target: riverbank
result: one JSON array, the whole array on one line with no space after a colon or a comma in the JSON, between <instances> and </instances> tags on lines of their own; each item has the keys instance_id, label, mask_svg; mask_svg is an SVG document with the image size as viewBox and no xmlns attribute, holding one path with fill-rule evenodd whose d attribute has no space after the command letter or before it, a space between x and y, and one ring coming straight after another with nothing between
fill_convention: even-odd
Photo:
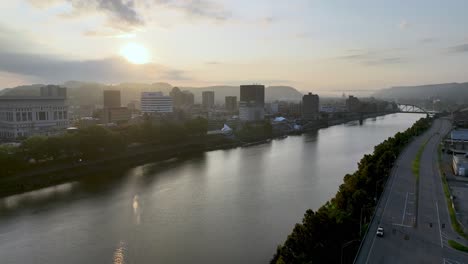
<instances>
[{"instance_id":1,"label":"riverbank","mask_svg":"<svg viewBox=\"0 0 468 264\"><path fill-rule=\"evenodd\" d=\"M30 191L78 180L83 176L108 170L115 170L119 171L147 163L160 161L180 157L193 155L209 151L241 147L248 147L267 143L274 139L283 138L294 133L288 133L269 137L246 141L226 138L218 135L198 137L198 138L176 144L164 146L147 146L129 147L122 153L95 160L83 161L80 162L71 160L43 165L38 165L16 175L0 178L0 197L4 197ZM307 132L362 119L372 118L389 114L390 113L375 113L377 114L359 115L354 115L353 118L342 119L340 123L335 123L332 125L319 126L307 129L301 132Z\"/></svg>"},{"instance_id":2,"label":"riverbank","mask_svg":"<svg viewBox=\"0 0 468 264\"><path fill-rule=\"evenodd\" d=\"M353 113L349 113L347 114L343 117L339 118L335 118L327 120L310 125L303 129L304 132L311 131L318 129L325 128L332 126L354 121L359 121L361 122L366 119L370 118L374 118L390 114L394 114L396 112L381 112L377 113L371 113L365 114Z\"/></svg>"},{"instance_id":3,"label":"riverbank","mask_svg":"<svg viewBox=\"0 0 468 264\"><path fill-rule=\"evenodd\" d=\"M376 146L373 153L365 155L359 163L358 170L351 174L345 175L343 182L335 196L316 211L307 210L301 224L296 224L292 232L283 244L279 246L270 263L274 264L287 263L311 263L315 262L336 263L342 261L343 245L348 241L356 242L362 238L362 219L369 219L375 209L375 199L379 198L383 190L383 186L389 177L392 168L397 157L409 142L426 131L431 125L431 119L423 118L418 121L410 128L403 132L399 132ZM357 249L350 246L348 250L348 256L354 256Z\"/></svg>"},{"instance_id":4,"label":"riverbank","mask_svg":"<svg viewBox=\"0 0 468 264\"><path fill-rule=\"evenodd\" d=\"M123 153L97 160L83 161L70 161L66 164L48 164L43 166L39 165L27 171L8 177L4 177L0 179L0 197L4 197L64 183L77 180L82 176L107 170L121 170L147 163L160 161L178 157L188 156L217 149L226 149L241 146L241 142L206 136L198 139L169 146L160 146L156 147L146 146L135 148L129 148Z\"/></svg>"}]
</instances>

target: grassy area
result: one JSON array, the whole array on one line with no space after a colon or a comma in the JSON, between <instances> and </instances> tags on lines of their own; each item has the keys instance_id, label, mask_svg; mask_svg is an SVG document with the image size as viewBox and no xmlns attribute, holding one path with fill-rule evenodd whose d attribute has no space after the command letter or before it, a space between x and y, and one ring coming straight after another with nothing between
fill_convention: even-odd
<instances>
[{"instance_id":1,"label":"grassy area","mask_svg":"<svg viewBox=\"0 0 468 264\"><path fill-rule=\"evenodd\" d=\"M421 145L418 151L415 159L413 160L412 165L412 171L416 178L416 183L418 186L419 180L420 162L421 157L425 147L430 139L429 137L422 145Z\"/></svg>"},{"instance_id":2,"label":"grassy area","mask_svg":"<svg viewBox=\"0 0 468 264\"><path fill-rule=\"evenodd\" d=\"M419 148L415 158L412 163L412 171L414 175L416 178L416 197L417 197L419 197L419 189L420 169L420 160L425 147L430 139L429 137ZM416 200L416 208L418 208L418 204L419 200L418 198ZM415 221L414 226L416 226L417 222L416 223ZM416 209L416 215L418 210L419 209Z\"/></svg>"},{"instance_id":3,"label":"grassy area","mask_svg":"<svg viewBox=\"0 0 468 264\"><path fill-rule=\"evenodd\" d=\"M438 150L438 155L439 169L440 173L442 176L442 180L444 192L446 199L452 227L458 234L462 236L466 239L468 239L468 235L464 232L462 227L460 225L456 217L456 214L454 209L452 206L452 202L450 196L451 196L448 184L445 175L446 174L441 171L442 161L442 155L441 148L439 145Z\"/></svg>"},{"instance_id":4,"label":"grassy area","mask_svg":"<svg viewBox=\"0 0 468 264\"><path fill-rule=\"evenodd\" d=\"M468 252L468 247L465 246L453 240L449 240L448 243L451 247L457 250L465 252Z\"/></svg>"}]
</instances>

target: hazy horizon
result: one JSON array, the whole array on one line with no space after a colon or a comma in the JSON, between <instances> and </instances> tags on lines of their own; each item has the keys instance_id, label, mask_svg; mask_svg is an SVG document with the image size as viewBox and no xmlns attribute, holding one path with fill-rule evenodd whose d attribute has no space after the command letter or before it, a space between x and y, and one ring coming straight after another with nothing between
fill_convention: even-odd
<instances>
[{"instance_id":1,"label":"hazy horizon","mask_svg":"<svg viewBox=\"0 0 468 264\"><path fill-rule=\"evenodd\" d=\"M468 23L464 10L468 10L468 1L422 1L378 3L370 0L349 2L345 1L257 1L205 0L195 1L173 0L20 0L0 2L0 88L37 83L62 83L69 80L109 83L132 82L167 82L175 86L188 86L192 87L254 83L279 86L292 86L302 92L313 91L329 92L340 91L372 91L390 87L466 81L465 70L468 66L468 36L462 27Z\"/></svg>"},{"instance_id":2,"label":"hazy horizon","mask_svg":"<svg viewBox=\"0 0 468 264\"><path fill-rule=\"evenodd\" d=\"M391 88L398 87L400 86L385 87L376 89L337 89L323 90L317 89L301 90L294 86L286 85L278 85L273 84L269 85L266 85L266 88L271 87L290 87L296 89L299 93L305 94L311 92L317 94L321 96L330 97L342 97L344 93L345 96L352 95L360 97L366 97L373 96L376 92ZM67 82L97 83L102 85L111 86L115 86L119 85L132 83L140 85L164 84L168 84L174 87L178 87L182 89L204 89L218 87L237 87L244 84L253 84L251 83L240 83L236 85L234 84L230 85L226 84L216 84L204 86L178 86L171 83L165 82L126 82L114 83L92 82L71 80L63 83L37 83L23 84L18 86L49 85L47 84L56 85L66 85ZM442 85L439 83L427 83L423 84L415 85L416 86L421 86ZM6 89L18 87L17 85L13 87L0 87L0 91ZM399 87L407 87L403 85ZM468 83L468 82L461 82L464 83Z\"/></svg>"}]
</instances>

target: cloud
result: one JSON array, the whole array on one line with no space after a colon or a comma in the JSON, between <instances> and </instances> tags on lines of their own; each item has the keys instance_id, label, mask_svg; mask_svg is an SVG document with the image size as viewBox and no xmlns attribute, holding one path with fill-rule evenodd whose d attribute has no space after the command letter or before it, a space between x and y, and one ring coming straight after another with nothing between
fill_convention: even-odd
<instances>
[{"instance_id":1,"label":"cloud","mask_svg":"<svg viewBox=\"0 0 468 264\"><path fill-rule=\"evenodd\" d=\"M102 10L110 14L115 20L122 21L130 25L139 25L143 24L143 20L140 16L135 9L135 4L134 0L128 0L124 2L124 0L91 0L93 1L87 0L88 4L92 3L100 10Z\"/></svg>"},{"instance_id":2,"label":"cloud","mask_svg":"<svg viewBox=\"0 0 468 264\"><path fill-rule=\"evenodd\" d=\"M109 30L101 30L103 31L95 30L90 30L83 32L83 35L89 37L95 37L114 38L122 38L126 39L131 38L135 38L135 34L133 33L128 33L119 31Z\"/></svg>"},{"instance_id":3,"label":"cloud","mask_svg":"<svg viewBox=\"0 0 468 264\"><path fill-rule=\"evenodd\" d=\"M193 80L192 78L188 76L186 72L181 70L163 70L160 78L164 80L169 80L186 81Z\"/></svg>"},{"instance_id":4,"label":"cloud","mask_svg":"<svg viewBox=\"0 0 468 264\"><path fill-rule=\"evenodd\" d=\"M463 44L451 47L448 49L450 53L463 53L468 52L468 43L464 44Z\"/></svg>"},{"instance_id":5,"label":"cloud","mask_svg":"<svg viewBox=\"0 0 468 264\"><path fill-rule=\"evenodd\" d=\"M0 24L0 72L5 72L16 75L21 75L27 77L55 83L62 82L73 79L107 82L136 81L173 80L192 80L187 72L157 64L150 64L138 65L132 64L120 57L116 57L91 60L74 60L67 57L62 57L48 52L49 48L35 41L29 36L23 32L19 33ZM88 35L98 35L106 33L89 31ZM43 54L35 54L30 52L39 51Z\"/></svg>"},{"instance_id":6,"label":"cloud","mask_svg":"<svg viewBox=\"0 0 468 264\"><path fill-rule=\"evenodd\" d=\"M372 66L379 65L398 64L404 63L405 61L403 58L399 57L390 57L388 58L380 58L372 60L365 61L364 63L365 63Z\"/></svg>"},{"instance_id":7,"label":"cloud","mask_svg":"<svg viewBox=\"0 0 468 264\"><path fill-rule=\"evenodd\" d=\"M363 60L370 59L372 58L372 54L368 53L362 53L358 54L346 55L338 57L339 59L352 61L359 60Z\"/></svg>"},{"instance_id":8,"label":"cloud","mask_svg":"<svg viewBox=\"0 0 468 264\"><path fill-rule=\"evenodd\" d=\"M37 50L43 50L47 49L47 43L42 42L40 43L32 40L33 38L28 31L25 31L7 27L0 23L0 51L6 51L13 52L18 51L25 52L30 51L32 46Z\"/></svg>"},{"instance_id":9,"label":"cloud","mask_svg":"<svg viewBox=\"0 0 468 264\"><path fill-rule=\"evenodd\" d=\"M205 62L205 64L210 65L220 65L221 63L222 62L214 61L209 61Z\"/></svg>"},{"instance_id":10,"label":"cloud","mask_svg":"<svg viewBox=\"0 0 468 264\"><path fill-rule=\"evenodd\" d=\"M42 55L22 53L12 53L0 52L0 71L29 76L37 77L45 81L54 83L63 82L70 80L81 80L107 82L112 83L126 81L183 80L192 80L184 71L169 68L162 65L154 64L134 65L119 57L94 60L66 60L53 55Z\"/></svg>"},{"instance_id":11,"label":"cloud","mask_svg":"<svg viewBox=\"0 0 468 264\"><path fill-rule=\"evenodd\" d=\"M397 56L388 56L389 51L374 51L352 50L348 50L351 54L337 57L337 59L346 61L353 62L369 66L387 65L396 64L400 64L406 62L404 58Z\"/></svg>"},{"instance_id":12,"label":"cloud","mask_svg":"<svg viewBox=\"0 0 468 264\"><path fill-rule=\"evenodd\" d=\"M170 9L178 10L183 12L187 15L191 17L207 18L215 20L220 21L226 20L231 17L231 13L225 10L223 6L214 2L205 0L155 0L155 4L161 5L161 4L166 6Z\"/></svg>"},{"instance_id":13,"label":"cloud","mask_svg":"<svg viewBox=\"0 0 468 264\"><path fill-rule=\"evenodd\" d=\"M424 38L419 41L419 42L423 44L428 44L436 42L438 40L435 38Z\"/></svg>"},{"instance_id":14,"label":"cloud","mask_svg":"<svg viewBox=\"0 0 468 264\"><path fill-rule=\"evenodd\" d=\"M106 16L108 20L107 24L109 27L128 32L145 25L153 14L158 14L162 11L175 11L180 12L191 18L201 18L219 21L227 20L231 15L222 5L206 0L28 0L32 5L39 8L46 8L60 4L66 4L71 7L71 11L61 14L60 17L71 18L75 18L85 16L91 14L100 13Z\"/></svg>"},{"instance_id":15,"label":"cloud","mask_svg":"<svg viewBox=\"0 0 468 264\"><path fill-rule=\"evenodd\" d=\"M47 8L47 7L59 4L62 1L60 0L29 0L29 4L30 3L34 6L40 8Z\"/></svg>"},{"instance_id":16,"label":"cloud","mask_svg":"<svg viewBox=\"0 0 468 264\"><path fill-rule=\"evenodd\" d=\"M398 24L399 28L404 30L409 28L411 26L409 22L405 20L402 20L399 24L399 26Z\"/></svg>"},{"instance_id":17,"label":"cloud","mask_svg":"<svg viewBox=\"0 0 468 264\"><path fill-rule=\"evenodd\" d=\"M113 27L125 30L130 30L134 28L145 24L143 17L137 10L136 5L138 0L28 0L35 6L41 8L47 8L59 4L65 4L70 5L72 11L59 15L62 17L74 18L97 12L105 14L108 19L108 23Z\"/></svg>"},{"instance_id":18,"label":"cloud","mask_svg":"<svg viewBox=\"0 0 468 264\"><path fill-rule=\"evenodd\" d=\"M264 17L263 20L264 22L270 24L277 21L278 19L278 18L271 16L266 16L268 17Z\"/></svg>"},{"instance_id":19,"label":"cloud","mask_svg":"<svg viewBox=\"0 0 468 264\"><path fill-rule=\"evenodd\" d=\"M296 33L294 36L295 38L300 39L308 39L313 37L314 36L310 33L306 32L299 32L301 33Z\"/></svg>"}]
</instances>

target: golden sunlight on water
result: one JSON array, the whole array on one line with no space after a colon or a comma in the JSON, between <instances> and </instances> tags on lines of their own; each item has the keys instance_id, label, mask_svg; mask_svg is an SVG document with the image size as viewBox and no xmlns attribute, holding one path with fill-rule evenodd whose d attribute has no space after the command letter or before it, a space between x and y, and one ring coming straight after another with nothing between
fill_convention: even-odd
<instances>
[{"instance_id":1,"label":"golden sunlight on water","mask_svg":"<svg viewBox=\"0 0 468 264\"><path fill-rule=\"evenodd\" d=\"M139 204L139 199L138 195L135 195L133 199L133 203L132 205L134 213L135 219L137 225L140 224L140 220L141 216Z\"/></svg>"},{"instance_id":2,"label":"golden sunlight on water","mask_svg":"<svg viewBox=\"0 0 468 264\"><path fill-rule=\"evenodd\" d=\"M114 253L113 260L113 264L124 264L125 262L124 256L125 248L125 243L122 241L120 241L120 242Z\"/></svg>"}]
</instances>

